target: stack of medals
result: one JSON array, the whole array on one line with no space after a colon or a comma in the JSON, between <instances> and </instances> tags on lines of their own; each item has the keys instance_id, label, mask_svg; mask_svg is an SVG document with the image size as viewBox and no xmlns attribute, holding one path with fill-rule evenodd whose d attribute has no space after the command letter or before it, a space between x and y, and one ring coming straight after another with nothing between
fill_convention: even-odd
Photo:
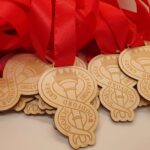
<instances>
[{"instance_id":1,"label":"stack of medals","mask_svg":"<svg viewBox=\"0 0 150 150\"><path fill-rule=\"evenodd\" d=\"M89 145L94 145L96 141L95 131L98 124L99 117L98 116L98 110L101 104L110 111L110 115L113 121L119 121L124 122L129 121L133 121L135 114L134 110L138 107L146 106L150 105L150 46L144 46L137 48L124 50L121 54L105 55L101 55L97 56L90 61L87 69L86 63L79 58L76 57L74 66L66 67L53 67L53 64L46 63L42 61L33 54L18 54L9 59L5 66L3 73L3 76L0 80L0 111L10 111L23 112L27 115L50 115L54 120L56 128L64 135L68 137L70 145L75 149L82 147L86 147Z\"/></svg>"}]
</instances>

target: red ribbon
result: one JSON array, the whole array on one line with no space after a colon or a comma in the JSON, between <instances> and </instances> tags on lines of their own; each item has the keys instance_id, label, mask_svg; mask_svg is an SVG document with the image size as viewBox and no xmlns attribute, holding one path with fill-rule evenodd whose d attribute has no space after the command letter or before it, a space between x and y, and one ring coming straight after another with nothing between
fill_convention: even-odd
<instances>
[{"instance_id":1,"label":"red ribbon","mask_svg":"<svg viewBox=\"0 0 150 150\"><path fill-rule=\"evenodd\" d=\"M141 0L147 5L150 9L150 2L147 0Z\"/></svg>"},{"instance_id":2,"label":"red ribbon","mask_svg":"<svg viewBox=\"0 0 150 150\"><path fill-rule=\"evenodd\" d=\"M46 58L49 45L50 37L52 22L52 4L50 0L32 0L31 3L31 9L29 14L30 30L31 39L33 47L36 51L37 55L44 60Z\"/></svg>"},{"instance_id":3,"label":"red ribbon","mask_svg":"<svg viewBox=\"0 0 150 150\"><path fill-rule=\"evenodd\" d=\"M99 53L116 53L117 50L122 50L127 47L130 46L134 47L143 44L143 40L149 40L150 36L150 32L148 28L150 24L150 20L148 12L141 2L137 1L138 12L136 14L124 11L120 9L118 4L116 0L0 0L0 53L7 54L11 52L18 51L35 52L41 59L46 60L46 58L52 58L56 66L61 66L72 65L74 61L75 57L79 51L85 52L88 57L88 59ZM147 0L142 0L148 7L150 6ZM144 23L140 23L142 19ZM146 21L146 29L145 26L145 19Z\"/></svg>"},{"instance_id":4,"label":"red ribbon","mask_svg":"<svg viewBox=\"0 0 150 150\"><path fill-rule=\"evenodd\" d=\"M116 53L117 50L121 51L126 48L132 46L130 47L137 46L143 44L143 42L140 37L140 36L137 32L136 26L129 20L123 12L123 11L118 8L118 4L117 6L116 3L113 3L114 6L111 5L100 1L99 4L99 15L100 19L99 19L97 28L96 39L98 44L101 49L102 53Z\"/></svg>"},{"instance_id":5,"label":"red ribbon","mask_svg":"<svg viewBox=\"0 0 150 150\"><path fill-rule=\"evenodd\" d=\"M77 49L76 46L76 10L76 2L73 0L56 0L55 7L55 12L54 31L54 50L53 54L56 66L68 65L72 65L74 61L74 57L76 54Z\"/></svg>"},{"instance_id":6,"label":"red ribbon","mask_svg":"<svg viewBox=\"0 0 150 150\"><path fill-rule=\"evenodd\" d=\"M48 49L49 38L51 29L52 14L51 12L52 8L51 1L46 0L40 1L42 0L15 0L9 1L5 0L1 0L0 3L0 10L1 26L0 39L1 37L0 47L1 51L4 50L13 50L19 47L25 48L28 51L32 52L32 50L28 48L33 48L36 50L37 54L43 58L45 57L46 50ZM11 30L15 32L15 34L9 34L9 30L10 32ZM6 27L9 25L9 28Z\"/></svg>"},{"instance_id":7,"label":"red ribbon","mask_svg":"<svg viewBox=\"0 0 150 150\"><path fill-rule=\"evenodd\" d=\"M96 27L97 18L98 2L97 0L93 1L93 0L65 0L58 1L60 0L56 0L55 9L55 13L54 34L54 49L53 54L55 62L55 65L58 66L72 65L74 61L77 51L87 44L94 36L95 31Z\"/></svg>"},{"instance_id":8,"label":"red ribbon","mask_svg":"<svg viewBox=\"0 0 150 150\"><path fill-rule=\"evenodd\" d=\"M50 37L51 28L52 16L52 8L51 1L49 0L10 0L0 0L0 53L3 53L8 54L8 53L16 51L16 49L20 48L19 51L34 52L44 60L46 58ZM1 61L0 64L2 66L4 66L4 62L7 62L5 61ZM1 67L0 70L1 71L3 67Z\"/></svg>"},{"instance_id":9,"label":"red ribbon","mask_svg":"<svg viewBox=\"0 0 150 150\"><path fill-rule=\"evenodd\" d=\"M1 30L0 35L0 47L1 51L9 51L13 49L15 49L22 46L23 42L23 39L26 35L28 31L28 18L26 14L22 8L18 7L18 4L14 1L13 3L8 1L0 1L0 18L2 22L1 27L3 27L3 30ZM9 34L9 31L11 32L12 31L15 33L13 34ZM16 16L17 13L17 18ZM8 28L9 30L7 30Z\"/></svg>"},{"instance_id":10,"label":"red ribbon","mask_svg":"<svg viewBox=\"0 0 150 150\"><path fill-rule=\"evenodd\" d=\"M105 2L106 3L114 6L118 8L119 8L119 5L117 0L99 0Z\"/></svg>"},{"instance_id":11,"label":"red ribbon","mask_svg":"<svg viewBox=\"0 0 150 150\"><path fill-rule=\"evenodd\" d=\"M150 41L150 29L149 31L150 23L150 12L149 13L146 7L145 7L141 1L137 0L136 1L137 9L137 13L135 12L124 10L124 11L126 14L135 25L137 26L138 32L141 36L144 39L142 40ZM145 3L149 9L150 10L150 6L147 0L143 0L144 4Z\"/></svg>"}]
</instances>

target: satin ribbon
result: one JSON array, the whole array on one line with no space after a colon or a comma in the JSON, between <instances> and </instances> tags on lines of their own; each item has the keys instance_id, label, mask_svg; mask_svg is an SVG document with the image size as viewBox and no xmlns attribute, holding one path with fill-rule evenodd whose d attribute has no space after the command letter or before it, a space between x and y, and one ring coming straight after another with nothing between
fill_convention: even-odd
<instances>
[{"instance_id":1,"label":"satin ribbon","mask_svg":"<svg viewBox=\"0 0 150 150\"><path fill-rule=\"evenodd\" d=\"M85 46L93 37L95 33L97 19L98 1L88 0L82 0L84 1L77 0L61 1L55 0L57 1L43 0L44 1L36 0L14 0L10 1L1 1L2 5L6 5L3 8L6 14L2 14L3 20L0 20L1 30L1 37L3 40L0 47L2 53L2 50L7 53L21 47L24 48L22 51L36 52L43 60L49 55L54 61L56 66L72 65L75 57L79 49ZM11 12L16 12L13 14L19 14L19 17L12 16ZM51 8L53 7L51 2L55 2L55 7ZM52 17L52 8L55 14ZM12 31L16 34L7 34L11 32ZM54 37L49 34L53 34L54 32ZM54 24L52 27L52 22Z\"/></svg>"},{"instance_id":2,"label":"satin ribbon","mask_svg":"<svg viewBox=\"0 0 150 150\"><path fill-rule=\"evenodd\" d=\"M101 1L111 5L116 7L119 8L119 5L117 0L99 0Z\"/></svg>"},{"instance_id":3,"label":"satin ribbon","mask_svg":"<svg viewBox=\"0 0 150 150\"><path fill-rule=\"evenodd\" d=\"M124 13L130 20L131 21L130 24L132 24L131 30L133 31L134 35L135 38L132 39L135 39L134 42L131 43L131 47L140 46L140 45L144 45L144 41L146 40L150 40L150 29L149 31L150 21L150 4L148 0L135 0L137 7L137 12L135 12L128 10L123 10L122 8L122 10ZM121 9L119 6L120 5L114 4L114 6ZM117 3L117 0L110 0L112 4L112 1L116 1ZM104 1L108 1L108 0L104 0ZM149 10L149 11L146 9L148 8ZM146 8L145 6L147 6L147 8ZM144 3L145 5L144 7Z\"/></svg>"},{"instance_id":4,"label":"satin ribbon","mask_svg":"<svg viewBox=\"0 0 150 150\"><path fill-rule=\"evenodd\" d=\"M117 6L116 3L112 5L105 2L105 3L100 1L99 4L99 18L96 35L96 39L97 43L101 49L101 52L104 53L116 53L116 51L121 51L128 47L132 47L142 45L143 43L140 36L137 32L137 28L136 27L126 16L123 11L118 8L118 4Z\"/></svg>"},{"instance_id":5,"label":"satin ribbon","mask_svg":"<svg viewBox=\"0 0 150 150\"><path fill-rule=\"evenodd\" d=\"M52 17L52 9L51 0L0 0L0 53L8 54L17 50L19 52L36 52L39 57L44 60L46 59L47 52L50 38L51 27ZM5 61L0 62L1 67L0 69L1 73Z\"/></svg>"},{"instance_id":6,"label":"satin ribbon","mask_svg":"<svg viewBox=\"0 0 150 150\"><path fill-rule=\"evenodd\" d=\"M147 40L145 41L150 41L150 29L149 31L150 23L150 5L148 1L147 0L143 0L143 1L147 6L149 8L149 12L147 9L143 4L141 1L137 0L136 1L137 9L137 13L125 10L124 12L126 13L126 14L135 25L137 26L138 32L140 34L144 41Z\"/></svg>"},{"instance_id":7,"label":"satin ribbon","mask_svg":"<svg viewBox=\"0 0 150 150\"><path fill-rule=\"evenodd\" d=\"M122 50L129 46L137 46L141 44L141 37L137 32L136 26L133 20L131 22L119 7L117 1L113 0L55 0L0 0L0 52L7 53L12 52L17 49L22 47L18 51L35 52L41 59L46 60L46 58L52 58L55 63L55 66L60 66L73 65L75 57L79 51L84 51L88 57L88 59L99 53L114 53L118 50ZM146 5L147 4L146 0L145 1Z\"/></svg>"},{"instance_id":8,"label":"satin ribbon","mask_svg":"<svg viewBox=\"0 0 150 150\"><path fill-rule=\"evenodd\" d=\"M97 0L81 0L56 0L55 6L54 37L54 49L53 54L56 66L61 66L72 65L74 61L76 55L79 49L80 49L88 43L94 36L95 31L96 27L97 18L98 2Z\"/></svg>"},{"instance_id":9,"label":"satin ribbon","mask_svg":"<svg viewBox=\"0 0 150 150\"><path fill-rule=\"evenodd\" d=\"M149 0L142 0L149 8L150 10L150 4Z\"/></svg>"},{"instance_id":10,"label":"satin ribbon","mask_svg":"<svg viewBox=\"0 0 150 150\"><path fill-rule=\"evenodd\" d=\"M0 35L0 47L1 51L9 51L17 48L21 46L22 44L23 36L24 38L28 31L28 19L26 13L25 14L24 10L17 6L17 3L13 3L9 1L3 1L1 0L0 3L0 18L3 22L3 27L4 27L8 25L10 26L8 27L12 27L11 31L12 30L16 32L15 34L10 34L5 31L6 30L1 30ZM17 18L16 16L17 13Z\"/></svg>"},{"instance_id":11,"label":"satin ribbon","mask_svg":"<svg viewBox=\"0 0 150 150\"><path fill-rule=\"evenodd\" d=\"M50 35L51 31L52 21L52 4L51 0L32 0L31 3L31 9L29 14L30 30L31 39L33 48L35 49L37 54L41 59L45 60L47 55L47 52L49 48Z\"/></svg>"},{"instance_id":12,"label":"satin ribbon","mask_svg":"<svg viewBox=\"0 0 150 150\"><path fill-rule=\"evenodd\" d=\"M10 50L8 51L21 47L28 51L32 52L31 48L32 49L34 48L38 55L43 59L46 55L46 51L48 48L49 38L51 29L52 13L51 14L52 8L51 1L47 0L17 0L13 0L9 1L5 0L1 0L0 3L0 16L1 20L0 24L3 29L3 31L1 27L0 38L1 42L0 43L0 47L1 51L5 51ZM8 32L6 32L6 27L4 27L9 25L13 29L9 29L15 31L15 34L8 34Z\"/></svg>"}]
</instances>

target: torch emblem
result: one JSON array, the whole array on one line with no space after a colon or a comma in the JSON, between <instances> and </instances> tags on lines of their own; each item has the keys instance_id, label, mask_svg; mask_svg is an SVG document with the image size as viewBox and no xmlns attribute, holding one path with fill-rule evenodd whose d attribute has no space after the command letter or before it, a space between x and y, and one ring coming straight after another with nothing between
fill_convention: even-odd
<instances>
[{"instance_id":1,"label":"torch emblem","mask_svg":"<svg viewBox=\"0 0 150 150\"><path fill-rule=\"evenodd\" d=\"M97 87L95 81L91 75L85 69L77 67L67 67L65 68L59 68L51 70L50 70L43 75L40 80L39 85L39 89L40 87L39 93L46 103L56 108L57 108L57 110L55 116L55 122L56 126L60 132L69 137L70 145L71 143L72 147L76 149L80 147L85 147L88 145L93 145L95 142L95 138L94 131L96 127L97 123L97 113L96 108L92 107L91 103L96 96L97 92Z\"/></svg>"}]
</instances>

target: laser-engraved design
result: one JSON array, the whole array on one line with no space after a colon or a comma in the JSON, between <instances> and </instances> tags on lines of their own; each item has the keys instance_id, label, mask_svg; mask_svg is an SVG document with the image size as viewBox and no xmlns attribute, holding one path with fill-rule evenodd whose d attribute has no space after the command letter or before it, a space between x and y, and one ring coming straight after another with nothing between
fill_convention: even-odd
<instances>
[{"instance_id":1,"label":"laser-engraved design","mask_svg":"<svg viewBox=\"0 0 150 150\"><path fill-rule=\"evenodd\" d=\"M40 76L48 69L53 67L53 65L52 64L48 64L40 60L39 58L32 54L18 54L9 59L5 66L3 74L3 78L5 78L5 81L2 79L0 79L1 80L0 83L0 111L2 111L10 109L16 105L18 102L18 106L15 107L16 111L22 110L25 106L24 100L19 102L19 99L21 95L33 95L38 94L38 89L37 87ZM82 67L86 67L85 63L79 58L76 58L75 65Z\"/></svg>"},{"instance_id":2,"label":"laser-engraved design","mask_svg":"<svg viewBox=\"0 0 150 150\"><path fill-rule=\"evenodd\" d=\"M39 79L39 78L44 71L50 67L51 66L43 62L34 55L30 54L20 54L18 55L17 55L8 60L4 69L3 76L4 77L0 79L0 111L4 111L12 108L17 104L21 95L33 95L38 93L38 89L37 87Z\"/></svg>"},{"instance_id":3,"label":"laser-engraved design","mask_svg":"<svg viewBox=\"0 0 150 150\"><path fill-rule=\"evenodd\" d=\"M144 46L142 47L135 48L131 49L128 49L122 52L119 57L119 64L121 68L126 74L134 79L138 80L137 87L138 90L141 96L150 101L150 47L148 46Z\"/></svg>"},{"instance_id":4,"label":"laser-engraved design","mask_svg":"<svg viewBox=\"0 0 150 150\"><path fill-rule=\"evenodd\" d=\"M21 96L18 103L17 103L13 109L14 110L18 112L22 111L25 107L27 103L35 99L34 98L34 97Z\"/></svg>"},{"instance_id":5,"label":"laser-engraved design","mask_svg":"<svg viewBox=\"0 0 150 150\"><path fill-rule=\"evenodd\" d=\"M16 82L14 78L10 79L5 79L1 78L0 81L0 111L4 111L9 109L15 106L19 100L20 96L20 94L18 92L18 88L16 84Z\"/></svg>"},{"instance_id":6,"label":"laser-engraved design","mask_svg":"<svg viewBox=\"0 0 150 150\"><path fill-rule=\"evenodd\" d=\"M135 89L133 87L136 83L135 81L124 74L120 69L118 65L118 55L100 55L94 58L93 58L89 64L89 70L93 75L97 81L97 82L102 88L100 91L100 100L103 105L109 110L111 111L111 116L114 121L132 121L134 117L134 112L133 110L138 106L139 102L139 96Z\"/></svg>"},{"instance_id":7,"label":"laser-engraved design","mask_svg":"<svg viewBox=\"0 0 150 150\"><path fill-rule=\"evenodd\" d=\"M85 69L87 68L86 64L81 58L77 57L75 59L74 66L81 67Z\"/></svg>"},{"instance_id":8,"label":"laser-engraved design","mask_svg":"<svg viewBox=\"0 0 150 150\"><path fill-rule=\"evenodd\" d=\"M39 107L41 110L50 110L48 111L53 110L55 109L49 105L43 101L43 100L40 95L36 95L35 97L37 98Z\"/></svg>"},{"instance_id":9,"label":"laser-engraved design","mask_svg":"<svg viewBox=\"0 0 150 150\"><path fill-rule=\"evenodd\" d=\"M42 115L46 113L40 109L38 105L38 101L36 100L32 100L32 101L27 103L25 107L24 112L26 115Z\"/></svg>"},{"instance_id":10,"label":"laser-engraved design","mask_svg":"<svg viewBox=\"0 0 150 150\"><path fill-rule=\"evenodd\" d=\"M7 63L4 69L3 77L8 79L9 78L15 78L18 89L21 94L26 95L31 95L38 94L38 89L37 87L40 76L49 68L53 66L47 64L39 59L39 58L32 54L20 54L11 58Z\"/></svg>"},{"instance_id":11,"label":"laser-engraved design","mask_svg":"<svg viewBox=\"0 0 150 150\"><path fill-rule=\"evenodd\" d=\"M97 95L91 103L94 108L98 110L100 107L100 100L99 95L100 89L98 87Z\"/></svg>"},{"instance_id":12,"label":"laser-engraved design","mask_svg":"<svg viewBox=\"0 0 150 150\"><path fill-rule=\"evenodd\" d=\"M93 145L95 142L95 137L94 132L96 128L98 119L98 114L95 108L90 104L96 96L97 92L97 86L95 81L91 75L87 70L77 67L68 67L62 68L64 67L60 68L56 68L45 72L39 82L38 89L39 87L39 93L43 100L48 104L53 107L57 108L57 109L54 120L55 120L55 124L58 130L63 134L69 137L69 141L72 147L76 149L80 147L85 147L89 145Z\"/></svg>"}]
</instances>

